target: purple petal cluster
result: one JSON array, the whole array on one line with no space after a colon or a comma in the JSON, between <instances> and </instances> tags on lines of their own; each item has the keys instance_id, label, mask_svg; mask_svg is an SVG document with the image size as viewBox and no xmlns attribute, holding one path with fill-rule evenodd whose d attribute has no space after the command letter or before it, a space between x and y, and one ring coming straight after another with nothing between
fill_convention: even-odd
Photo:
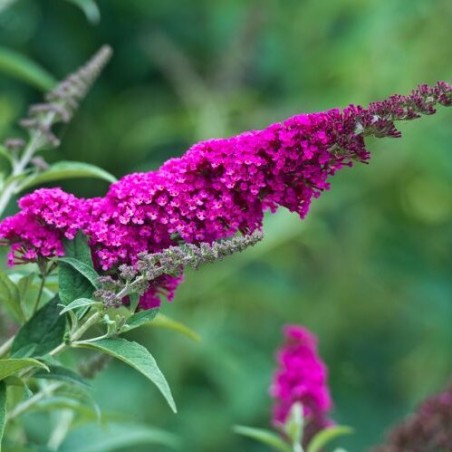
<instances>
[{"instance_id":1,"label":"purple petal cluster","mask_svg":"<svg viewBox=\"0 0 452 452\"><path fill-rule=\"evenodd\" d=\"M4 219L0 225L0 236L11 244L11 251L8 256L10 265L35 261L40 257L48 258L62 256L64 252L62 238L73 239L78 230L82 229L88 220L83 213L83 201L70 194L66 193L57 187L53 189L41 189L23 197L19 201L20 212L13 216Z\"/></svg>"},{"instance_id":2,"label":"purple petal cluster","mask_svg":"<svg viewBox=\"0 0 452 452\"><path fill-rule=\"evenodd\" d=\"M273 424L281 429L286 420L294 403L298 402L302 404L304 413L307 423L304 434L304 441L308 442L311 437L318 431L331 424L326 414L332 409L332 404L327 383L327 369L317 353L317 347L316 338L306 329L297 325L288 325L283 328L286 341L284 345L277 354L278 368L274 375L273 381L270 392L275 401L273 412Z\"/></svg>"},{"instance_id":3,"label":"purple petal cluster","mask_svg":"<svg viewBox=\"0 0 452 452\"><path fill-rule=\"evenodd\" d=\"M436 103L452 105L452 87L442 82L433 87L421 86L409 96L394 96L382 102L371 104L368 109L354 106L317 113L299 115L261 130L247 132L230 138L209 140L196 144L180 158L171 159L156 171L128 175L112 185L104 197L89 199L79 199L58 189L42 189L24 197L19 202L20 212L0 223L0 239L11 245L10 262L34 261L39 257L60 256L63 252L61 239L73 237L77 229L81 229L89 237L96 268L105 271L114 270L121 264L134 265L140 252L158 252L174 244L180 239L190 243L208 242L229 237L238 232L249 233L261 228L264 210L275 211L280 205L298 213L302 218L307 214L311 201L329 188L328 178L345 165L350 165L354 161L365 162L370 158L364 140L364 135L387 136L398 136L393 121L400 119L412 119L420 113L433 113ZM163 291L171 298L179 281L167 276L157 280L143 304L158 303L157 294Z\"/></svg>"},{"instance_id":4,"label":"purple petal cluster","mask_svg":"<svg viewBox=\"0 0 452 452\"><path fill-rule=\"evenodd\" d=\"M399 424L394 427L387 437L385 444L375 448L373 452L402 452L406 451L415 452L427 452L448 451L452 451L452 383L450 383L443 391L428 398L420 404L416 411Z\"/></svg>"}]
</instances>

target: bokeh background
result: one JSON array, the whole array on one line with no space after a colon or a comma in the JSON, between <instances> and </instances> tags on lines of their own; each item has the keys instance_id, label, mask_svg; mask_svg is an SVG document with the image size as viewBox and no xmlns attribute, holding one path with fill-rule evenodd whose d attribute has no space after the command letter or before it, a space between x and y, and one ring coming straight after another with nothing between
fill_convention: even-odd
<instances>
[{"instance_id":1,"label":"bokeh background","mask_svg":"<svg viewBox=\"0 0 452 452\"><path fill-rule=\"evenodd\" d=\"M159 394L146 380L120 364L113 364L94 381L94 394L104 411L129 421L158 427L180 436L184 451L260 451L266 449L231 432L234 423L268 428L271 408L268 390L274 366L274 353L281 341L281 327L287 323L304 324L318 335L321 353L329 367L331 390L335 403L334 420L355 427L355 434L339 442L350 451L364 450L381 441L390 425L407 414L426 395L442 388L452 372L452 158L452 111L441 111L435 116L402 125L402 140L373 140L368 144L373 153L371 163L344 170L332 180L332 190L315 202L307 219L301 222L296 216L283 211L265 220L265 240L253 249L196 272L189 272L173 303L164 303L163 312L187 324L202 336L199 344L167 330L152 329L140 332L140 339L149 346L172 386L180 414L172 415ZM452 2L448 0L368 0L269 0L247 1L98 0L100 20L90 2L57 0L3 0L0 13L0 47L30 58L58 79L84 62L103 43L113 46L114 57L70 126L63 131L63 146L45 155L48 161L77 160L100 165L119 177L131 171L154 170L167 158L181 155L193 142L212 137L227 136L282 120L293 114L366 103L397 92L407 93L419 83L450 79L452 72ZM27 80L0 62L0 139L18 132L17 119L24 115L28 104L42 98L43 84ZM107 187L101 182L87 180L65 183L63 187L85 197L104 193Z\"/></svg>"}]
</instances>

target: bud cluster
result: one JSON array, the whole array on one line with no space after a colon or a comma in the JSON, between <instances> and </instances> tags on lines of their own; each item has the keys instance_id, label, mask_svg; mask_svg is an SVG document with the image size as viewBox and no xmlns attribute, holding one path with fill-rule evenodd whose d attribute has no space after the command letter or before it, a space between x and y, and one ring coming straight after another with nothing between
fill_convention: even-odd
<instances>
[{"instance_id":1,"label":"bud cluster","mask_svg":"<svg viewBox=\"0 0 452 452\"><path fill-rule=\"evenodd\" d=\"M119 266L118 280L109 276L101 277L98 281L101 287L94 293L95 297L103 302L106 307L118 307L123 304L123 299L132 294L144 295L152 283L167 275L176 278L181 277L184 267L191 267L197 270L203 263L212 263L232 254L242 251L255 244L262 239L263 235L261 231L255 231L249 235L239 236L210 244L205 242L197 245L187 243L177 246L172 246L160 252L154 253L140 253L137 262L134 266L124 265ZM140 307L147 309L159 305L159 298L145 297L146 305L142 302Z\"/></svg>"}]
</instances>

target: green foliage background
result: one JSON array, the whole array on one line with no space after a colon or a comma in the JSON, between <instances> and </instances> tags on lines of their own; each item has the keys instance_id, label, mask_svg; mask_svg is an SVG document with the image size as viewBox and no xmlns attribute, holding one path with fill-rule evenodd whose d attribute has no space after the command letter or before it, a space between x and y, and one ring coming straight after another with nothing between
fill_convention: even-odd
<instances>
[{"instance_id":1,"label":"green foliage background","mask_svg":"<svg viewBox=\"0 0 452 452\"><path fill-rule=\"evenodd\" d=\"M286 323L305 324L318 335L322 354L329 367L336 421L356 427L356 434L340 442L351 451L363 450L380 441L389 425L406 414L421 398L445 385L452 370L452 278L452 208L451 111L440 111L439 115L403 125L403 140L371 141L372 163L344 170L332 180L332 190L314 202L310 215L303 222L284 211L266 219L264 241L252 250L196 272L190 272L172 304L165 303L162 311L186 323L203 336L200 344L163 330L151 330L141 338L150 348L173 388L180 414L174 416L144 378L115 363L95 381L94 392L103 409L116 419L153 425L179 435L186 451L264 450L260 446L231 433L233 423L268 427L271 407L268 389L274 366L274 352L281 340L281 326ZM397 0L393 1L329 0L244 1L98 0L101 22L92 25L74 3L61 0L18 0L0 13L0 45L32 59L58 79L77 67L102 44L109 43L116 51L113 59L64 135L62 148L48 154L48 161L73 159L98 164L119 177L131 171L153 170L168 157L178 156L197 140L235 134L247 129L260 128L294 114L377 100L395 92L406 93L419 83L447 79L452 76L452 3L448 0ZM0 72L0 139L18 131L16 124L30 102L41 99L41 90L10 74ZM85 197L104 193L107 188L102 182L66 183L63 187ZM39 417L29 418L30 427L38 439L43 421Z\"/></svg>"}]
</instances>

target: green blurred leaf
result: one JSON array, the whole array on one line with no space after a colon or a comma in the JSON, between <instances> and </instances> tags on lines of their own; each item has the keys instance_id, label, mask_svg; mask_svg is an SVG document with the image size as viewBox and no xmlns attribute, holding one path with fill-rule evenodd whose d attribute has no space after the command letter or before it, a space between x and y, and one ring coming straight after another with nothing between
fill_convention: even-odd
<instances>
[{"instance_id":1,"label":"green blurred leaf","mask_svg":"<svg viewBox=\"0 0 452 452\"><path fill-rule=\"evenodd\" d=\"M120 449L134 450L134 446L145 445L160 445L178 449L179 442L175 436L164 431L136 424L112 423L103 428L99 428L99 425L90 425L79 428L72 431L59 449L60 452L78 452L83 450L83 452L108 452Z\"/></svg>"},{"instance_id":2,"label":"green blurred leaf","mask_svg":"<svg viewBox=\"0 0 452 452\"><path fill-rule=\"evenodd\" d=\"M25 300L28 292L32 285L33 280L36 275L35 273L29 273L29 274L21 276L20 277L17 281L17 286L19 290L20 296L21 301Z\"/></svg>"},{"instance_id":3,"label":"green blurred leaf","mask_svg":"<svg viewBox=\"0 0 452 452\"><path fill-rule=\"evenodd\" d=\"M4 382L0 381L0 452L1 452L2 446L2 441L5 427L6 423L6 385Z\"/></svg>"},{"instance_id":4,"label":"green blurred leaf","mask_svg":"<svg viewBox=\"0 0 452 452\"><path fill-rule=\"evenodd\" d=\"M86 387L91 387L90 383L77 373L71 369L65 367L52 365L48 367L48 372L39 371L34 374L34 378L46 379L53 380L62 381Z\"/></svg>"},{"instance_id":5,"label":"green blurred leaf","mask_svg":"<svg viewBox=\"0 0 452 452\"><path fill-rule=\"evenodd\" d=\"M67 385L59 390L58 396L65 397L80 402L78 413L82 415L83 419L87 419L94 420L100 423L102 415L101 410L95 398L94 398L90 387L87 387L83 385Z\"/></svg>"},{"instance_id":6,"label":"green blurred leaf","mask_svg":"<svg viewBox=\"0 0 452 452\"><path fill-rule=\"evenodd\" d=\"M155 308L147 310L138 312L134 314L127 319L127 323L124 326L122 330L125 332L139 327L150 323L157 315L159 311L159 308Z\"/></svg>"},{"instance_id":7,"label":"green blurred leaf","mask_svg":"<svg viewBox=\"0 0 452 452\"><path fill-rule=\"evenodd\" d=\"M16 0L0 0L0 13L2 12L12 5Z\"/></svg>"},{"instance_id":8,"label":"green blurred leaf","mask_svg":"<svg viewBox=\"0 0 452 452\"><path fill-rule=\"evenodd\" d=\"M25 321L25 317L22 311L20 303L20 298L21 300L19 289L10 279L4 272L0 272L0 305L5 306L18 322L22 322Z\"/></svg>"},{"instance_id":9,"label":"green blurred leaf","mask_svg":"<svg viewBox=\"0 0 452 452\"><path fill-rule=\"evenodd\" d=\"M201 341L201 336L190 328L184 324L169 317L160 313L158 313L156 317L151 321L141 325L148 325L148 326L164 328L177 332L186 336L194 341L199 342Z\"/></svg>"},{"instance_id":10,"label":"green blurred leaf","mask_svg":"<svg viewBox=\"0 0 452 452\"><path fill-rule=\"evenodd\" d=\"M35 313L33 317L24 324L17 334L12 345L12 352L11 356L16 357L41 356L45 355L62 343L66 326L66 321L65 317L59 315L60 309L59 304L61 300L56 296Z\"/></svg>"},{"instance_id":11,"label":"green blurred leaf","mask_svg":"<svg viewBox=\"0 0 452 452\"><path fill-rule=\"evenodd\" d=\"M155 384L162 394L173 411L177 412L176 406L169 386L164 376L160 370L155 360L149 351L144 347L138 343L129 341L123 338L110 338L92 342L78 342L77 346L89 348L103 352L122 361L135 369Z\"/></svg>"},{"instance_id":12,"label":"green blurred leaf","mask_svg":"<svg viewBox=\"0 0 452 452\"><path fill-rule=\"evenodd\" d=\"M272 432L267 430L254 428L243 426L234 426L233 431L239 434L256 440L278 451L283 452L292 452L292 448L288 444L282 440L280 436Z\"/></svg>"},{"instance_id":13,"label":"green blurred leaf","mask_svg":"<svg viewBox=\"0 0 452 452\"><path fill-rule=\"evenodd\" d=\"M17 359L12 358L8 359L0 359L0 381L8 377L17 373L21 370L30 367L40 367L48 371L49 369L46 365L37 360L28 358Z\"/></svg>"},{"instance_id":14,"label":"green blurred leaf","mask_svg":"<svg viewBox=\"0 0 452 452\"><path fill-rule=\"evenodd\" d=\"M0 71L15 78L26 82L44 91L48 91L52 89L57 82L47 71L31 60L23 55L10 49L0 47Z\"/></svg>"},{"instance_id":15,"label":"green blurred leaf","mask_svg":"<svg viewBox=\"0 0 452 452\"><path fill-rule=\"evenodd\" d=\"M99 276L94 268L77 259L70 257L58 258L59 266L59 294L62 302L66 305L74 301L74 300L84 298L89 300L98 284L97 280Z\"/></svg>"},{"instance_id":16,"label":"green blurred leaf","mask_svg":"<svg viewBox=\"0 0 452 452\"><path fill-rule=\"evenodd\" d=\"M55 396L47 397L36 404L30 408L30 411L53 411L71 408L74 412L78 412L83 405L79 400L63 396L57 395Z\"/></svg>"},{"instance_id":17,"label":"green blurred leaf","mask_svg":"<svg viewBox=\"0 0 452 452\"><path fill-rule=\"evenodd\" d=\"M4 379L4 382L9 386L13 386L26 387L26 385L23 379L15 375L13 375Z\"/></svg>"},{"instance_id":18,"label":"green blurred leaf","mask_svg":"<svg viewBox=\"0 0 452 452\"><path fill-rule=\"evenodd\" d=\"M18 191L26 190L34 186L45 183L68 179L79 178L97 178L112 183L116 181L115 177L106 171L94 165L82 162L68 161L61 161L52 165L45 171L27 177L19 186Z\"/></svg>"},{"instance_id":19,"label":"green blurred leaf","mask_svg":"<svg viewBox=\"0 0 452 452\"><path fill-rule=\"evenodd\" d=\"M75 300L63 308L61 312L60 311L60 315L62 315L69 311L82 307L89 307L95 305L103 306L102 305L102 303L95 301L91 299L84 298L80 298Z\"/></svg>"},{"instance_id":20,"label":"green blurred leaf","mask_svg":"<svg viewBox=\"0 0 452 452\"><path fill-rule=\"evenodd\" d=\"M67 0L67 1L76 5L83 11L85 15L89 22L96 24L100 21L100 12L98 6L94 0Z\"/></svg>"},{"instance_id":21,"label":"green blurred leaf","mask_svg":"<svg viewBox=\"0 0 452 452\"><path fill-rule=\"evenodd\" d=\"M316 434L312 439L309 444L306 452L319 452L331 441L341 436L348 435L353 433L353 429L349 427L345 426L336 425L336 426L327 427Z\"/></svg>"},{"instance_id":22,"label":"green blurred leaf","mask_svg":"<svg viewBox=\"0 0 452 452\"><path fill-rule=\"evenodd\" d=\"M11 165L13 161L11 154L11 153L7 148L2 145L0 145L0 156L4 157Z\"/></svg>"}]
</instances>

